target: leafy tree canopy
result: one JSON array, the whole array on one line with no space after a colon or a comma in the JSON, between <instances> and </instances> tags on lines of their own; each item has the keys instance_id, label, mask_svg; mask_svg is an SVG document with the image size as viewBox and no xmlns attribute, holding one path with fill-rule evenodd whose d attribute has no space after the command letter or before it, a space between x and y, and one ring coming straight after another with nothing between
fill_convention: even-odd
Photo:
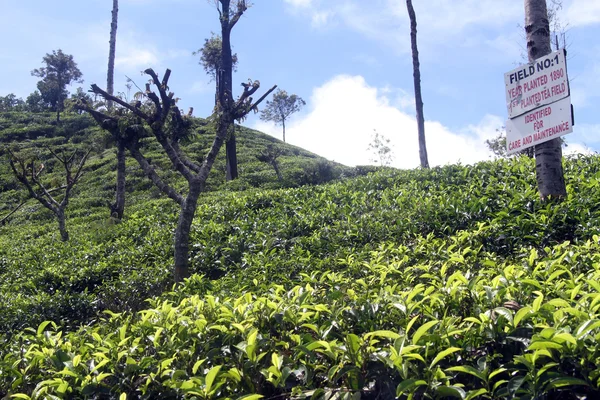
<instances>
[{"instance_id":1,"label":"leafy tree canopy","mask_svg":"<svg viewBox=\"0 0 600 400\"><path fill-rule=\"evenodd\" d=\"M202 65L206 73L214 80L216 79L216 71L222 68L222 60L221 56L222 42L222 37L211 32L211 37L205 40L203 47L192 54L196 55L200 55L200 59L199 64ZM232 54L232 61L233 71L237 70L237 65L238 61L237 54Z\"/></svg>"},{"instance_id":2,"label":"leafy tree canopy","mask_svg":"<svg viewBox=\"0 0 600 400\"><path fill-rule=\"evenodd\" d=\"M290 95L284 90L278 89L271 101L267 101L265 109L261 111L261 120L267 121L271 121L277 124L284 124L286 119L292 114L299 111L306 103L302 98L294 94Z\"/></svg>"},{"instance_id":3,"label":"leafy tree canopy","mask_svg":"<svg viewBox=\"0 0 600 400\"><path fill-rule=\"evenodd\" d=\"M24 101L20 98L17 98L12 92L4 97L0 96L0 111L16 111L22 109L24 105Z\"/></svg>"},{"instance_id":4,"label":"leafy tree canopy","mask_svg":"<svg viewBox=\"0 0 600 400\"><path fill-rule=\"evenodd\" d=\"M52 109L57 111L57 121L59 118L59 114L63 107L63 103L67 96L66 86L74 82L83 83L82 74L74 60L72 55L65 54L61 49L46 54L43 58L44 67L35 69L31 72L32 76L43 78L38 82L37 87L44 101L51 105Z\"/></svg>"}]
</instances>

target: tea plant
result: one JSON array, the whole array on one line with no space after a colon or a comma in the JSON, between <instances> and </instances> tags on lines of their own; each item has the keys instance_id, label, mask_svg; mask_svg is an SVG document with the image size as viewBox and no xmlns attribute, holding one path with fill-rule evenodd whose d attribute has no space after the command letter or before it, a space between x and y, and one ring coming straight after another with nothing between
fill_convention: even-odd
<instances>
[{"instance_id":1,"label":"tea plant","mask_svg":"<svg viewBox=\"0 0 600 400\"><path fill-rule=\"evenodd\" d=\"M579 157L565 161L569 197L561 204L544 204L537 199L531 159L518 159L413 171L382 170L374 174L321 186L274 190L209 193L200 201L192 235L192 277L182 286L169 291L169 232L174 223L174 211L163 199L141 202L121 224L103 226L95 233L86 232L82 222L80 239L69 246L58 245L24 224L19 239L0 237L0 255L2 326L7 327L0 341L0 395L18 398L182 398L279 399L283 398L540 399L596 398L600 396L597 342L600 338L600 241L598 216L600 165L596 157ZM20 322L20 310L25 310L29 318Z\"/></svg>"}]
</instances>

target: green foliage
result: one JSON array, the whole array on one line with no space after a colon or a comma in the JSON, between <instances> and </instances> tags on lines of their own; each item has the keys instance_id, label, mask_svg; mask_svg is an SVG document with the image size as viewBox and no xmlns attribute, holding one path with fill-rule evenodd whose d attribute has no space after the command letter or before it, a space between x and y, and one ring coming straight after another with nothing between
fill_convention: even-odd
<instances>
[{"instance_id":1,"label":"green foliage","mask_svg":"<svg viewBox=\"0 0 600 400\"><path fill-rule=\"evenodd\" d=\"M31 74L42 79L37 83L37 87L45 103L50 104L53 110L59 112L63 110L63 103L67 96L66 86L74 82L84 82L81 78L82 74L74 60L72 55L65 54L59 49L45 55L43 58L44 67L38 69L34 69Z\"/></svg>"},{"instance_id":2,"label":"green foliage","mask_svg":"<svg viewBox=\"0 0 600 400\"><path fill-rule=\"evenodd\" d=\"M12 92L4 97L0 96L0 112L13 111L19 111L23 110L25 106L25 102L21 98L17 98Z\"/></svg>"},{"instance_id":3,"label":"green foliage","mask_svg":"<svg viewBox=\"0 0 600 400\"><path fill-rule=\"evenodd\" d=\"M272 169L255 159L274 139L243 128L238 130L243 170L240 182L224 183L222 157L209 184L214 191L202 195L192 229L191 268L196 273L180 287L171 287L171 232L176 223L176 210L169 200L155 198L141 174L131 181L130 213L118 225L98 211L110 187L113 149L101 150L90 162L85 189L74 198L70 223L73 239L67 246L46 232L51 217L36 209L20 213L11 224L0 229L0 396L20 398L317 398L536 399L595 398L600 396L598 353L600 334L600 213L600 159L589 156L565 160L568 197L562 203L542 203L536 193L533 161L525 157L476 164L408 171L369 167L346 169L280 143L287 151L280 158L285 181L278 182ZM324 176L356 176L325 185L286 189L285 184L298 185L302 178L315 183ZM200 133L187 145L190 154L201 153L207 139ZM167 175L169 164L156 153L153 162ZM9 182L2 181L2 196L18 195ZM155 142L146 143L152 155Z\"/></svg>"},{"instance_id":4,"label":"green foliage","mask_svg":"<svg viewBox=\"0 0 600 400\"><path fill-rule=\"evenodd\" d=\"M36 90L30 94L27 98L25 102L27 111L34 113L42 112L48 110L48 107L39 91Z\"/></svg>"},{"instance_id":5,"label":"green foliage","mask_svg":"<svg viewBox=\"0 0 600 400\"><path fill-rule=\"evenodd\" d=\"M211 33L211 37L205 40L203 47L192 54L195 55L199 55L200 59L199 64L202 65L205 71L213 80L217 80L216 74L218 70L222 69L222 61L221 57L222 43L222 38L218 35ZM233 53L232 56L232 66L233 72L237 70L238 59L237 54Z\"/></svg>"},{"instance_id":6,"label":"green foliage","mask_svg":"<svg viewBox=\"0 0 600 400\"><path fill-rule=\"evenodd\" d=\"M266 102L266 106L261 112L260 118L265 121L271 121L279 125L284 124L288 117L297 112L306 104L302 98L294 94L290 95L284 90L278 89L273 95L272 100Z\"/></svg>"}]
</instances>

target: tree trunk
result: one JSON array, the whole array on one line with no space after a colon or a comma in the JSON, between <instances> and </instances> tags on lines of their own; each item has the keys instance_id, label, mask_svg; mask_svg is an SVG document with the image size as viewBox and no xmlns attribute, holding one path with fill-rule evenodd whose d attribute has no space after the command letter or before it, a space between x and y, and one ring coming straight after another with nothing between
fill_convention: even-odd
<instances>
[{"instance_id":1,"label":"tree trunk","mask_svg":"<svg viewBox=\"0 0 600 400\"><path fill-rule=\"evenodd\" d=\"M174 276L175 282L181 282L186 278L190 276L189 267L189 243L191 227L197 206L197 201L200 194L205 186L197 181L197 177L190 185L190 190L182 206L178 222L175 233L174 244Z\"/></svg>"},{"instance_id":2,"label":"tree trunk","mask_svg":"<svg viewBox=\"0 0 600 400\"><path fill-rule=\"evenodd\" d=\"M223 69L219 77L219 100L221 104L221 109L227 111L223 114L228 114L232 111L233 103L232 83L233 63L230 38L231 34L231 22L229 18L230 8L230 0L222 0L221 35L222 42L221 65ZM238 171L235 134L233 133L228 139L226 143L226 157L227 181L238 178ZM227 120L229 115L223 115L222 117L229 126L234 125L234 120Z\"/></svg>"},{"instance_id":3,"label":"tree trunk","mask_svg":"<svg viewBox=\"0 0 600 400\"><path fill-rule=\"evenodd\" d=\"M285 135L285 119L286 118L282 119L283 133L283 140L284 144L286 142Z\"/></svg>"},{"instance_id":4,"label":"tree trunk","mask_svg":"<svg viewBox=\"0 0 600 400\"><path fill-rule=\"evenodd\" d=\"M277 160L273 160L272 165L275 171L279 181L282 181L283 179L283 177L279 168L279 164L278 164Z\"/></svg>"},{"instance_id":5,"label":"tree trunk","mask_svg":"<svg viewBox=\"0 0 600 400\"><path fill-rule=\"evenodd\" d=\"M414 87L416 107L416 115L418 131L419 153L421 168L429 168L428 158L426 146L423 109L423 104L421 90L420 66L418 53L417 40L417 26L416 15L411 0L407 0L407 7L411 25L411 43L413 66Z\"/></svg>"},{"instance_id":6,"label":"tree trunk","mask_svg":"<svg viewBox=\"0 0 600 400\"><path fill-rule=\"evenodd\" d=\"M566 190L562 162L562 151L560 137L537 145L535 147L536 169L536 176L539 192L542 199L555 198L561 198L566 196ZM551 53L550 36L550 31L548 18L546 0L525 0L525 28L527 40L527 46L529 62L533 62L536 59Z\"/></svg>"},{"instance_id":7,"label":"tree trunk","mask_svg":"<svg viewBox=\"0 0 600 400\"><path fill-rule=\"evenodd\" d=\"M55 214L57 218L59 226L60 236L61 234L61 240L66 243L69 239L69 235L67 230L66 229L65 214L63 209L59 209L55 211Z\"/></svg>"},{"instance_id":8,"label":"tree trunk","mask_svg":"<svg viewBox=\"0 0 600 400\"><path fill-rule=\"evenodd\" d=\"M111 214L116 214L116 216L120 221L123 217L124 211L125 198L126 172L126 146L118 141L117 146L117 178L116 195L115 204L111 208Z\"/></svg>"},{"instance_id":9,"label":"tree trunk","mask_svg":"<svg viewBox=\"0 0 600 400\"><path fill-rule=\"evenodd\" d=\"M236 149L235 123L231 123L231 133L228 138L226 142L226 181L231 181L238 178L238 167Z\"/></svg>"},{"instance_id":10,"label":"tree trunk","mask_svg":"<svg viewBox=\"0 0 600 400\"><path fill-rule=\"evenodd\" d=\"M236 149L236 139L235 134L233 131L226 143L226 180L231 181L238 178L237 158Z\"/></svg>"},{"instance_id":11,"label":"tree trunk","mask_svg":"<svg viewBox=\"0 0 600 400\"><path fill-rule=\"evenodd\" d=\"M114 68L116 48L116 36L117 32L118 12L118 0L113 0L112 18L110 35L109 46L108 70L107 75L107 93L113 96L114 90ZM107 106L109 110L112 109L113 102L110 100L107 101Z\"/></svg>"},{"instance_id":12,"label":"tree trunk","mask_svg":"<svg viewBox=\"0 0 600 400\"><path fill-rule=\"evenodd\" d=\"M57 83L59 92L58 95L58 99L56 107L56 119L57 125L60 121L60 113L64 103L63 95L63 91L61 75L59 72L57 75Z\"/></svg>"}]
</instances>

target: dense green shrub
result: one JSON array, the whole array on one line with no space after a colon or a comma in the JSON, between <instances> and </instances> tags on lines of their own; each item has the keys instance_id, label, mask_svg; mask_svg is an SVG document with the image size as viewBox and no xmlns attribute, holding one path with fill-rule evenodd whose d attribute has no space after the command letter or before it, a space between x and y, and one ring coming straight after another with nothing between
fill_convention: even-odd
<instances>
[{"instance_id":1,"label":"dense green shrub","mask_svg":"<svg viewBox=\"0 0 600 400\"><path fill-rule=\"evenodd\" d=\"M600 279L600 161L594 155L565 160L568 197L561 203L541 203L536 193L533 161L526 158L407 171L361 167L348 169L309 158L282 157L283 182L278 182L269 167L251 160L272 139L240 128L240 142L245 141L248 170L238 182L225 183L219 173L211 178L212 192L201 195L192 234L191 269L197 273L184 286L171 290L171 233L177 219L174 204L156 195L130 160L129 212L120 224L107 217L104 198L110 198L114 150L101 150L90 162L85 183L73 199L71 216L72 242L60 243L49 215L30 204L0 231L0 395L45 398L238 398L334 398L447 398L508 398L567 399L599 397ZM18 195L2 168L2 199ZM188 145L200 152L209 136L200 134ZM147 147L157 167L164 162L151 141ZM324 185L285 188L351 176L356 177ZM167 167L159 173L170 176Z\"/></svg>"}]
</instances>

